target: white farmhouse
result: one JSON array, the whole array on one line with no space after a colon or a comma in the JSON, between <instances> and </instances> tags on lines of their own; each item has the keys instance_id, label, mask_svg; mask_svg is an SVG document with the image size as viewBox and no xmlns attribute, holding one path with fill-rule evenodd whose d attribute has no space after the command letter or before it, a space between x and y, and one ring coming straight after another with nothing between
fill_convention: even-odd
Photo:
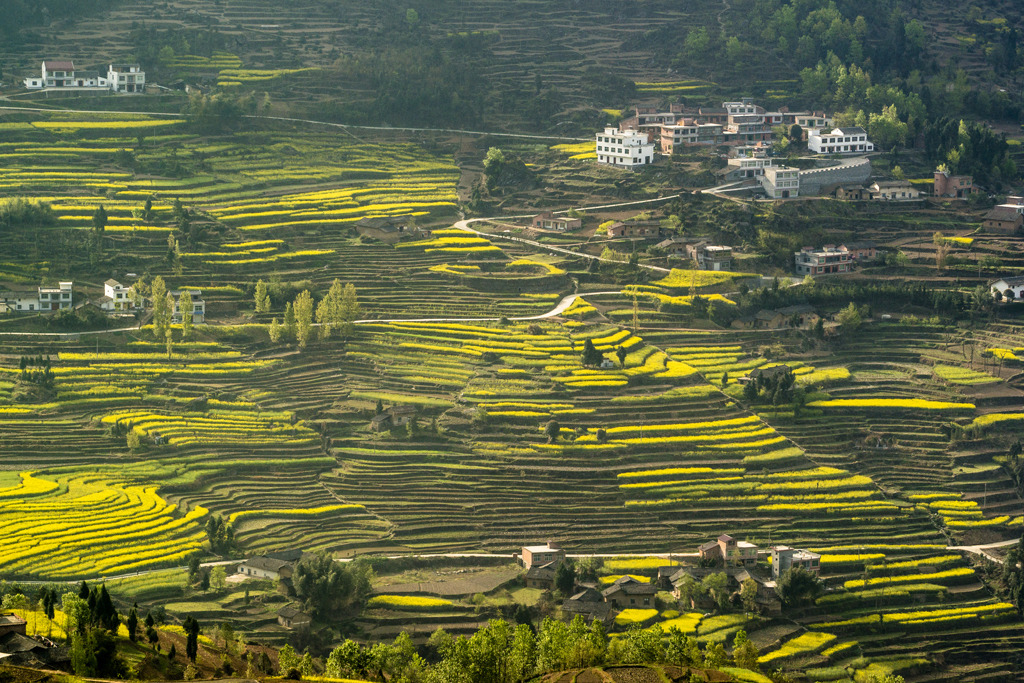
<instances>
[{"instance_id":1,"label":"white farmhouse","mask_svg":"<svg viewBox=\"0 0 1024 683\"><path fill-rule=\"evenodd\" d=\"M1000 279L990 284L990 291L994 297L998 291L1002 296L1002 300L1008 302L1019 302L1024 301L1024 276L1015 276Z\"/></svg>"},{"instance_id":2,"label":"white farmhouse","mask_svg":"<svg viewBox=\"0 0 1024 683\"><path fill-rule=\"evenodd\" d=\"M850 127L848 128L836 128L827 133L821 130L810 130L808 134L808 147L810 151L821 154L862 154L866 152L873 152L875 148L873 143L868 140L866 131L861 127Z\"/></svg>"},{"instance_id":3,"label":"white farmhouse","mask_svg":"<svg viewBox=\"0 0 1024 683\"><path fill-rule=\"evenodd\" d=\"M145 91L145 73L137 63L131 64L109 64L107 79L110 89L115 92L140 93Z\"/></svg>"},{"instance_id":4,"label":"white farmhouse","mask_svg":"<svg viewBox=\"0 0 1024 683\"><path fill-rule=\"evenodd\" d=\"M644 165L652 163L654 156L654 143L649 141L647 134L631 129L620 131L614 127L606 127L603 133L598 133L596 137L596 148L598 163L631 169Z\"/></svg>"},{"instance_id":5,"label":"white farmhouse","mask_svg":"<svg viewBox=\"0 0 1024 683\"><path fill-rule=\"evenodd\" d=\"M30 77L23 80L26 88L32 90L114 91L119 92L140 93L145 91L145 73L139 64L109 64L107 74L102 74L98 71L78 69L71 60L50 60L42 62L41 77Z\"/></svg>"},{"instance_id":6,"label":"white farmhouse","mask_svg":"<svg viewBox=\"0 0 1024 683\"><path fill-rule=\"evenodd\" d=\"M134 308L134 303L130 294L131 287L127 287L113 279L108 279L104 284L104 296L98 300L98 304L102 311L123 311Z\"/></svg>"},{"instance_id":7,"label":"white farmhouse","mask_svg":"<svg viewBox=\"0 0 1024 683\"><path fill-rule=\"evenodd\" d=\"M193 307L192 320L196 324L201 324L205 322L205 302L202 298L200 290L190 289L186 290L176 290L171 292L174 301L172 313L172 322L177 324L182 322L182 317L180 307L180 302L182 294L187 291L191 294Z\"/></svg>"},{"instance_id":8,"label":"white farmhouse","mask_svg":"<svg viewBox=\"0 0 1024 683\"><path fill-rule=\"evenodd\" d=\"M0 312L44 312L55 311L72 308L73 304L73 281L64 281L55 286L48 286L40 285L35 290L25 289L9 289L0 293Z\"/></svg>"}]
</instances>

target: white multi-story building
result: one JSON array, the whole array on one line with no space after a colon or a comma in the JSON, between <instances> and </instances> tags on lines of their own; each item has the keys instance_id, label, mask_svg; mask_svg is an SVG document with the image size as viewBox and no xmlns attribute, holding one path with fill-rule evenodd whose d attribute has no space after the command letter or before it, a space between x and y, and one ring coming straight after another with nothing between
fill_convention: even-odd
<instances>
[{"instance_id":1,"label":"white multi-story building","mask_svg":"<svg viewBox=\"0 0 1024 683\"><path fill-rule=\"evenodd\" d=\"M130 293L132 287L127 287L113 279L108 279L104 284L104 296L98 300L99 306L102 310L111 311L123 311L133 309L135 305Z\"/></svg>"},{"instance_id":2,"label":"white multi-story building","mask_svg":"<svg viewBox=\"0 0 1024 683\"><path fill-rule=\"evenodd\" d=\"M596 148L598 163L631 169L652 163L654 158L654 143L649 140L647 134L630 129L622 131L614 127L606 127L604 132L596 134Z\"/></svg>"},{"instance_id":3,"label":"white multi-story building","mask_svg":"<svg viewBox=\"0 0 1024 683\"><path fill-rule=\"evenodd\" d=\"M182 317L180 307L180 302L182 294L187 291L191 294L193 311L192 314L192 321L196 324L201 324L205 322L205 302L202 298L200 290L189 289L187 290L176 290L171 292L174 302L172 312L172 322L177 324L182 322Z\"/></svg>"},{"instance_id":4,"label":"white multi-story building","mask_svg":"<svg viewBox=\"0 0 1024 683\"><path fill-rule=\"evenodd\" d=\"M826 245L819 250L812 247L804 247L800 252L794 252L795 262L795 271L797 275L820 275L852 272L852 253L844 246Z\"/></svg>"},{"instance_id":5,"label":"white multi-story building","mask_svg":"<svg viewBox=\"0 0 1024 683\"><path fill-rule=\"evenodd\" d=\"M73 307L73 281L64 281L55 286L38 286L35 291L29 289L21 290L10 290L0 293L0 312L46 312L67 309Z\"/></svg>"},{"instance_id":6,"label":"white multi-story building","mask_svg":"<svg viewBox=\"0 0 1024 683\"><path fill-rule=\"evenodd\" d=\"M861 154L874 151L874 144L868 140L866 131L860 127L852 127L848 128L836 128L829 132L825 132L821 130L810 130L808 134L808 149L813 152L821 154Z\"/></svg>"},{"instance_id":7,"label":"white multi-story building","mask_svg":"<svg viewBox=\"0 0 1024 683\"><path fill-rule=\"evenodd\" d=\"M785 166L766 166L758 178L767 196L772 199L798 198L800 184L799 169Z\"/></svg>"},{"instance_id":8,"label":"white multi-story building","mask_svg":"<svg viewBox=\"0 0 1024 683\"><path fill-rule=\"evenodd\" d=\"M36 90L44 89L63 90L109 90L117 92L127 92L140 93L145 91L145 73L139 64L110 64L106 75L101 74L97 71L77 69L73 61L67 60L52 60L42 62L41 78L30 77L23 80L26 88Z\"/></svg>"},{"instance_id":9,"label":"white multi-story building","mask_svg":"<svg viewBox=\"0 0 1024 683\"><path fill-rule=\"evenodd\" d=\"M761 156L763 157L732 157L727 160L727 165L729 168L729 176L737 175L741 178L752 178L762 176L767 168L773 166L773 159Z\"/></svg>"},{"instance_id":10,"label":"white multi-story building","mask_svg":"<svg viewBox=\"0 0 1024 683\"><path fill-rule=\"evenodd\" d=\"M137 63L135 64L109 64L107 80L111 90L117 92L140 93L145 91L145 73Z\"/></svg>"}]
</instances>

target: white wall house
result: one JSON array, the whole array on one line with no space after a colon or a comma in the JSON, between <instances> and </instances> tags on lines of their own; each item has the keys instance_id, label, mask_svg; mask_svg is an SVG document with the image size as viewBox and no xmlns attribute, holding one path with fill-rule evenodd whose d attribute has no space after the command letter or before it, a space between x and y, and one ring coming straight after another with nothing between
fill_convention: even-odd
<instances>
[{"instance_id":1,"label":"white wall house","mask_svg":"<svg viewBox=\"0 0 1024 683\"><path fill-rule=\"evenodd\" d=\"M26 88L34 90L44 89L63 90L110 90L118 92L145 92L145 73L139 64L109 64L107 74L102 74L98 71L77 69L72 60L49 60L42 62L41 77L30 77L23 80Z\"/></svg>"},{"instance_id":2,"label":"white wall house","mask_svg":"<svg viewBox=\"0 0 1024 683\"><path fill-rule=\"evenodd\" d=\"M624 168L634 168L652 163L654 158L654 143L649 141L647 134L630 129L621 131L613 127L606 127L603 133L596 134L596 150L599 163Z\"/></svg>"},{"instance_id":3,"label":"white wall house","mask_svg":"<svg viewBox=\"0 0 1024 683\"><path fill-rule=\"evenodd\" d=\"M109 64L107 79L111 90L117 92L138 93L145 92L145 73L137 63L135 64Z\"/></svg>"},{"instance_id":4,"label":"white wall house","mask_svg":"<svg viewBox=\"0 0 1024 683\"><path fill-rule=\"evenodd\" d=\"M135 307L130 293L131 287L127 287L113 279L108 279L104 284L104 296L98 302L100 309L107 311L124 311L129 310Z\"/></svg>"},{"instance_id":5,"label":"white wall house","mask_svg":"<svg viewBox=\"0 0 1024 683\"><path fill-rule=\"evenodd\" d=\"M0 293L0 312L48 312L71 308L73 304L73 281L64 281L55 286L45 286L41 285L34 290L8 290Z\"/></svg>"},{"instance_id":6,"label":"white wall house","mask_svg":"<svg viewBox=\"0 0 1024 683\"><path fill-rule=\"evenodd\" d=\"M874 151L874 144L868 140L866 131L860 127L851 127L849 128L836 128L827 133L821 130L810 130L808 134L808 149L813 152L821 154L860 154Z\"/></svg>"},{"instance_id":7,"label":"white wall house","mask_svg":"<svg viewBox=\"0 0 1024 683\"><path fill-rule=\"evenodd\" d=\"M990 284L990 291L994 297L997 291L1002 294L1002 300L1009 302L1019 302L1024 301L1024 276L1016 276L1003 278Z\"/></svg>"},{"instance_id":8,"label":"white wall house","mask_svg":"<svg viewBox=\"0 0 1024 683\"><path fill-rule=\"evenodd\" d=\"M747 178L752 178L764 175L765 169L769 167L773 166L773 159L764 157L736 157L727 159L727 165L731 171L736 171L740 177Z\"/></svg>"},{"instance_id":9,"label":"white wall house","mask_svg":"<svg viewBox=\"0 0 1024 683\"><path fill-rule=\"evenodd\" d=\"M800 184L799 169L785 166L768 166L763 169L763 174L758 178L768 197L772 199L781 199L798 197Z\"/></svg>"},{"instance_id":10,"label":"white wall house","mask_svg":"<svg viewBox=\"0 0 1024 683\"><path fill-rule=\"evenodd\" d=\"M172 322L177 324L182 322L180 306L180 301L182 294L186 291L190 292L192 297L193 313L193 323L200 324L205 322L205 302L202 298L200 290L176 290L171 292L174 302L172 313Z\"/></svg>"}]
</instances>

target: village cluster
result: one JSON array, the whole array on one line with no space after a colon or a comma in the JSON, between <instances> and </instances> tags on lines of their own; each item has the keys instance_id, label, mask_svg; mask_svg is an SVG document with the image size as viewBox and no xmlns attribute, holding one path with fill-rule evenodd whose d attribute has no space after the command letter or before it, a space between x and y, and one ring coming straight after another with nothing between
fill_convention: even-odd
<instances>
[{"instance_id":1,"label":"village cluster","mask_svg":"<svg viewBox=\"0 0 1024 683\"><path fill-rule=\"evenodd\" d=\"M737 540L728 534L699 545L697 552L671 556L663 565L616 578L612 583L603 586L599 583L577 582L571 595L561 604L562 615L570 619L579 614L588 621L596 619L610 625L622 610L655 608L658 592L670 592L682 609L711 610L715 605L715 596L691 596L680 586L692 580L698 581L714 573L722 573L727 577L726 588L730 596L739 592L744 583L751 582L755 585L757 610L768 615L782 614L782 603L776 590L778 579L792 568L801 568L815 576L819 575L821 555L810 551L781 545L762 550L755 544ZM523 547L517 559L527 571L523 577L527 587L548 591L554 590L558 565L568 560L565 551L558 543L550 541L543 545Z\"/></svg>"},{"instance_id":2,"label":"village cluster","mask_svg":"<svg viewBox=\"0 0 1024 683\"><path fill-rule=\"evenodd\" d=\"M876 150L863 127L833 127L833 119L822 112L768 111L748 97L738 101L722 103L721 107L687 107L673 103L667 112L654 107L635 106L632 115L596 134L595 152L598 164L628 169L637 169L655 162L656 152L668 157L688 146L728 146L727 166L717 172L721 185L706 191L762 196L770 199L791 199L803 196L827 196L848 200L910 201L922 199L922 192L906 179L868 182L871 172L870 161L865 155ZM799 128L810 153L824 157L847 157L828 166L804 169L784 165L771 155L771 146L778 126ZM933 197L962 199L979 190L970 175L952 175L942 168L934 172ZM985 217L990 229L1012 234L1021 224L1008 210L998 210Z\"/></svg>"}]
</instances>

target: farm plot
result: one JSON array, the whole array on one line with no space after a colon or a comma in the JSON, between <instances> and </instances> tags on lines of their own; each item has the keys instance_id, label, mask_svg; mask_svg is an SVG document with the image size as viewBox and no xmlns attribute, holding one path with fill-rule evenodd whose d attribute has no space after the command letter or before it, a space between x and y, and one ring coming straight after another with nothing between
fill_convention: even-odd
<instances>
[{"instance_id":1,"label":"farm plot","mask_svg":"<svg viewBox=\"0 0 1024 683\"><path fill-rule=\"evenodd\" d=\"M144 343L124 345L120 351L98 352L68 349L59 353L52 365L53 389L45 402L0 404L4 419L0 466L42 468L21 486L4 492L12 497L11 514L21 514L20 524L3 527L18 535L4 541L13 553L4 564L12 576L87 576L175 563L205 547L204 517L209 509L228 518L241 545L254 549L288 547L302 539L303 547L342 547L387 535L388 526L364 508L337 500L316 483L317 472L330 468L335 462L324 454L320 434L289 411L269 409L242 397L241 383L248 385L256 371L266 372L282 361L245 358L240 352L213 345L187 344L169 357ZM89 547L58 561L49 555L69 546L68 536L87 527L89 515L97 516L96 533L86 535ZM19 391L26 386L20 368L3 367L2 372ZM22 548L26 538L45 535L49 542ZM106 504L112 509L108 519L98 513ZM34 511L53 508L55 519Z\"/></svg>"}]
</instances>

